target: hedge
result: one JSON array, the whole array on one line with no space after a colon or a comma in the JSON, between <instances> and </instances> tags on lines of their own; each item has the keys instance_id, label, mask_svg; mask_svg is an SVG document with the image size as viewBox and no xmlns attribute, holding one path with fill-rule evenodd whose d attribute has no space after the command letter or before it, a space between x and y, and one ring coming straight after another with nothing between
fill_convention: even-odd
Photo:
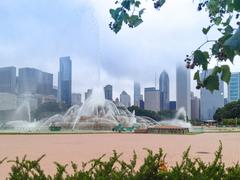
<instances>
[{"instance_id":1,"label":"hedge","mask_svg":"<svg viewBox=\"0 0 240 180\"><path fill-rule=\"evenodd\" d=\"M70 166L72 170L70 174L67 170L68 165L62 165L58 163L55 163L56 167L56 173L53 175L47 175L42 168L39 163L44 156L43 156L36 160L29 160L25 157L21 159L17 158L11 162L4 159L0 162L0 164L7 163L13 163L9 175L6 179L13 180L210 180L208 179L219 180L224 179L231 180L240 179L240 167L238 163L231 167L226 167L222 161L222 145L221 142L219 148L215 153L215 159L209 163L203 162L200 158L193 159L189 157L190 147L183 154L181 163L177 163L172 167L168 167L165 159L166 155L160 147L158 153L153 153L153 151L146 149L148 153L140 167L141 168L136 168L137 160L137 156L135 152L133 153L133 157L130 162L126 162L120 159L121 155L114 151L111 157L107 160L103 160L105 155L101 156L101 157L82 164L81 168L78 168L78 165L72 162Z\"/></svg>"}]
</instances>

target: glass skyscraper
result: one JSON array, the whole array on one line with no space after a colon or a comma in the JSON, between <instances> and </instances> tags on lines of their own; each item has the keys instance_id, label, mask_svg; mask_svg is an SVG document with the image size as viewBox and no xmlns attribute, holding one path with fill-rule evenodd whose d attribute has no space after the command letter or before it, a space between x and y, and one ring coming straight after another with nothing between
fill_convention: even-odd
<instances>
[{"instance_id":1,"label":"glass skyscraper","mask_svg":"<svg viewBox=\"0 0 240 180\"><path fill-rule=\"evenodd\" d=\"M205 88L201 88L200 93L200 119L203 120L212 120L213 118L213 116L217 109L223 107L224 105L224 84L222 80L221 81L219 76L219 90L215 90L212 92ZM206 77L212 73L212 69L207 70L209 71L203 71L201 74L201 76L202 80L205 76Z\"/></svg>"},{"instance_id":2,"label":"glass skyscraper","mask_svg":"<svg viewBox=\"0 0 240 180\"><path fill-rule=\"evenodd\" d=\"M177 66L176 73L176 110L179 110L180 108L184 108L189 119L191 118L191 100L190 83L190 71L187 69L181 64Z\"/></svg>"},{"instance_id":3,"label":"glass skyscraper","mask_svg":"<svg viewBox=\"0 0 240 180\"><path fill-rule=\"evenodd\" d=\"M134 82L134 106L136 106L140 107L141 94L141 90L140 83L136 82Z\"/></svg>"},{"instance_id":4,"label":"glass skyscraper","mask_svg":"<svg viewBox=\"0 0 240 180\"><path fill-rule=\"evenodd\" d=\"M47 73L48 72L43 72L37 69L33 68L21 68L19 69L18 86L18 92L21 94L36 94L51 95L53 92L53 74Z\"/></svg>"},{"instance_id":5,"label":"glass skyscraper","mask_svg":"<svg viewBox=\"0 0 240 180\"><path fill-rule=\"evenodd\" d=\"M228 87L228 102L236 101L240 99L240 73L233 73L232 72L231 77Z\"/></svg>"},{"instance_id":6,"label":"glass skyscraper","mask_svg":"<svg viewBox=\"0 0 240 180\"><path fill-rule=\"evenodd\" d=\"M58 75L58 102L62 102L65 103L70 106L71 104L72 80L72 62L69 56L65 57L61 57L59 60L60 64L60 67Z\"/></svg>"},{"instance_id":7,"label":"glass skyscraper","mask_svg":"<svg viewBox=\"0 0 240 180\"><path fill-rule=\"evenodd\" d=\"M12 93L16 93L16 68L14 67L2 67L4 68L0 68L0 92Z\"/></svg>"},{"instance_id":8,"label":"glass skyscraper","mask_svg":"<svg viewBox=\"0 0 240 180\"><path fill-rule=\"evenodd\" d=\"M112 93L113 95L113 89L112 85L107 85L104 87L105 99L113 101L111 100L113 100L112 95L113 97Z\"/></svg>"},{"instance_id":9,"label":"glass skyscraper","mask_svg":"<svg viewBox=\"0 0 240 180\"><path fill-rule=\"evenodd\" d=\"M160 111L160 92L158 89L157 91L155 87L151 87L149 88L145 88L144 91L144 97L145 99L144 104L144 108L145 110L149 110L157 112Z\"/></svg>"},{"instance_id":10,"label":"glass skyscraper","mask_svg":"<svg viewBox=\"0 0 240 180\"><path fill-rule=\"evenodd\" d=\"M163 71L160 76L159 81L160 98L160 109L163 110L168 110L169 108L169 77L166 71Z\"/></svg>"}]
</instances>

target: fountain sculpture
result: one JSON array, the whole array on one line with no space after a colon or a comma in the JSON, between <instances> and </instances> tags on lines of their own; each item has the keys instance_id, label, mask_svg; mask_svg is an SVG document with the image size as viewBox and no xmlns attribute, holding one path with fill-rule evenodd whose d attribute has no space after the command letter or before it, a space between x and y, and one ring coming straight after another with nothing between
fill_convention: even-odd
<instances>
[{"instance_id":1,"label":"fountain sculpture","mask_svg":"<svg viewBox=\"0 0 240 180\"><path fill-rule=\"evenodd\" d=\"M31 115L29 107L29 104L25 103L16 110L15 116L15 120L6 122L0 126L1 129L5 129L17 131L45 131L49 130L49 127L53 125L59 127L64 130L74 130L72 131L81 130L104 130L111 131L115 127L119 125L127 128L131 127L138 128L147 128L153 126L169 125L173 125L187 128L191 127L191 124L181 120L179 120L179 116L182 115L186 117L184 109L180 109L180 110L177 114L175 119L158 122L151 118L147 117L143 117L135 116L134 111L133 113L129 112L127 108L120 104L116 104L111 101L105 99L104 94L103 88L95 88L92 93L92 94L84 103L81 107L77 105L72 106L64 115L58 114L48 118L33 122L31 119ZM16 116L21 111L20 109L24 110L27 114L26 120L19 120Z\"/></svg>"}]
</instances>

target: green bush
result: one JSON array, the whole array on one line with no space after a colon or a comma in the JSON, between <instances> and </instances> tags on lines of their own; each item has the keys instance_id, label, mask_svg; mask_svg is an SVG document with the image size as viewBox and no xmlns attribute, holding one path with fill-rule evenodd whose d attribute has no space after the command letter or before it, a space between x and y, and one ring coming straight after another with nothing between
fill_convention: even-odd
<instances>
[{"instance_id":1,"label":"green bush","mask_svg":"<svg viewBox=\"0 0 240 180\"><path fill-rule=\"evenodd\" d=\"M240 179L240 168L239 164L226 168L222 160L222 143L219 147L215 154L215 159L210 163L206 163L199 159L191 159L189 156L190 147L184 154L181 163L176 163L176 165L172 167L167 167L165 160L166 155L164 154L162 149L159 149L158 153L153 153L153 151L147 149L148 154L140 168L136 169L137 156L134 151L133 157L130 162L126 162L120 159L121 155L114 151L112 156L107 160L103 160L105 155L97 159L92 160L86 163L83 163L81 168L78 168L77 164L71 162L72 174L68 173L66 169L68 165L62 165L58 163L55 163L56 167L56 173L52 176L45 174L39 163L44 156L41 157L37 160L32 161L26 159L26 156L22 159L17 158L13 161L8 161L9 163L13 163L11 170L7 179L12 180L95 180L107 180L105 179L114 180L206 180L210 179L217 180L225 179L230 180ZM0 166L4 161L4 160L0 161Z\"/></svg>"},{"instance_id":2,"label":"green bush","mask_svg":"<svg viewBox=\"0 0 240 180\"><path fill-rule=\"evenodd\" d=\"M240 125L240 119L223 119L222 124L222 125L227 126L236 126Z\"/></svg>"}]
</instances>

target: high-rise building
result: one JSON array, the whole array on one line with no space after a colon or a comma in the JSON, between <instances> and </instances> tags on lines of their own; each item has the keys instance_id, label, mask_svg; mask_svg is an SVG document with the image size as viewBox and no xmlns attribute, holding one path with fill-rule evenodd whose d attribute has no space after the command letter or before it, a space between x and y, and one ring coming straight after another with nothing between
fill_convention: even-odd
<instances>
[{"instance_id":1,"label":"high-rise building","mask_svg":"<svg viewBox=\"0 0 240 180\"><path fill-rule=\"evenodd\" d=\"M160 104L161 110L168 110L169 108L169 77L166 71L163 71L160 76L159 81L160 98Z\"/></svg>"},{"instance_id":2,"label":"high-rise building","mask_svg":"<svg viewBox=\"0 0 240 180\"><path fill-rule=\"evenodd\" d=\"M236 101L240 99L240 73L232 73L231 76L230 81L228 87L228 102Z\"/></svg>"},{"instance_id":3,"label":"high-rise building","mask_svg":"<svg viewBox=\"0 0 240 180\"><path fill-rule=\"evenodd\" d=\"M169 106L170 110L175 111L176 111L176 101L170 101Z\"/></svg>"},{"instance_id":4,"label":"high-rise building","mask_svg":"<svg viewBox=\"0 0 240 180\"><path fill-rule=\"evenodd\" d=\"M140 83L136 82L134 82L134 106L136 106L140 107L141 94L141 90Z\"/></svg>"},{"instance_id":5,"label":"high-rise building","mask_svg":"<svg viewBox=\"0 0 240 180\"><path fill-rule=\"evenodd\" d=\"M220 80L219 83L219 90L216 90L212 92L204 88L201 89L200 94L200 119L203 120L212 120L213 118L213 116L217 109L223 107L224 105L224 85L223 81ZM202 78L211 74L212 70L210 70L202 72L201 76Z\"/></svg>"},{"instance_id":6,"label":"high-rise building","mask_svg":"<svg viewBox=\"0 0 240 180\"><path fill-rule=\"evenodd\" d=\"M86 93L85 91L85 102L92 94L92 89L88 89Z\"/></svg>"},{"instance_id":7,"label":"high-rise building","mask_svg":"<svg viewBox=\"0 0 240 180\"><path fill-rule=\"evenodd\" d=\"M23 94L36 94L49 95L53 94L53 74L48 73L34 68L21 68L19 69L18 86L18 93Z\"/></svg>"},{"instance_id":8,"label":"high-rise building","mask_svg":"<svg viewBox=\"0 0 240 180\"><path fill-rule=\"evenodd\" d=\"M200 99L198 97L194 96L194 93L191 93L191 119L194 120L199 120L200 118Z\"/></svg>"},{"instance_id":9,"label":"high-rise building","mask_svg":"<svg viewBox=\"0 0 240 180\"><path fill-rule=\"evenodd\" d=\"M18 106L17 105L17 95L12 93L2 93L1 91L0 96L0 111L12 110L16 110ZM0 118L0 123L1 121L1 116Z\"/></svg>"},{"instance_id":10,"label":"high-rise building","mask_svg":"<svg viewBox=\"0 0 240 180\"><path fill-rule=\"evenodd\" d=\"M82 105L81 94L79 93L72 93L72 105Z\"/></svg>"},{"instance_id":11,"label":"high-rise building","mask_svg":"<svg viewBox=\"0 0 240 180\"><path fill-rule=\"evenodd\" d=\"M149 88L145 88L144 91L144 99L145 97L144 105L144 109L154 111L160 111L160 91L153 87Z\"/></svg>"},{"instance_id":12,"label":"high-rise building","mask_svg":"<svg viewBox=\"0 0 240 180\"><path fill-rule=\"evenodd\" d=\"M143 109L144 109L144 100L143 95L140 95L140 108Z\"/></svg>"},{"instance_id":13,"label":"high-rise building","mask_svg":"<svg viewBox=\"0 0 240 180\"><path fill-rule=\"evenodd\" d=\"M61 102L68 104L66 105L71 105L71 101L72 87L72 62L69 56L65 57L61 57L59 61L60 61L60 69L58 75L58 101Z\"/></svg>"},{"instance_id":14,"label":"high-rise building","mask_svg":"<svg viewBox=\"0 0 240 180\"><path fill-rule=\"evenodd\" d=\"M188 118L190 119L191 117L191 100L190 83L190 71L186 69L183 65L178 65L176 71L176 110L179 110L180 108L184 108L186 112Z\"/></svg>"},{"instance_id":15,"label":"high-rise building","mask_svg":"<svg viewBox=\"0 0 240 180\"><path fill-rule=\"evenodd\" d=\"M113 100L112 96L113 92L113 88L112 85L107 85L104 87L105 99L113 101L111 100Z\"/></svg>"},{"instance_id":16,"label":"high-rise building","mask_svg":"<svg viewBox=\"0 0 240 180\"><path fill-rule=\"evenodd\" d=\"M122 91L121 95L120 93L120 103L124 105L126 107L130 107L131 105L131 99L130 95L127 95L129 94L125 91Z\"/></svg>"},{"instance_id":17,"label":"high-rise building","mask_svg":"<svg viewBox=\"0 0 240 180\"><path fill-rule=\"evenodd\" d=\"M0 92L11 93L16 93L16 68L14 67L2 67L4 68L0 68Z\"/></svg>"}]
</instances>

